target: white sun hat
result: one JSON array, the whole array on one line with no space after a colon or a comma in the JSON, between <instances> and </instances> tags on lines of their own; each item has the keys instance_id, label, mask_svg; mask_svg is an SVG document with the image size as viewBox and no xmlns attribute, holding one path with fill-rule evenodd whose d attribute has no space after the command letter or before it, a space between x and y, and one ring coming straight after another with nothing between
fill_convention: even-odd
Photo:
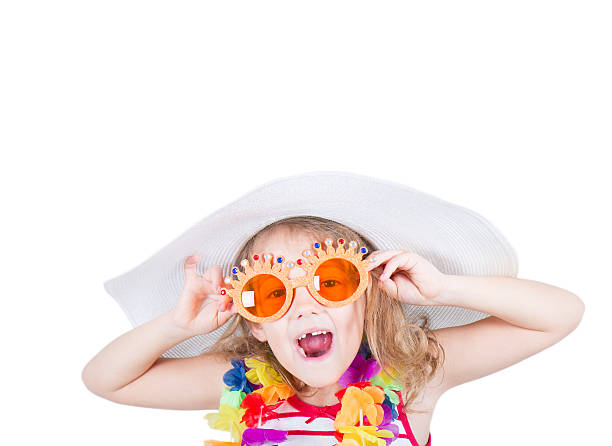
<instances>
[{"instance_id":1,"label":"white sun hat","mask_svg":"<svg viewBox=\"0 0 612 446\"><path fill-rule=\"evenodd\" d=\"M430 262L445 274L517 277L518 261L514 250L498 229L478 213L401 184L353 173L334 171L316 171L277 179L264 184L205 217L147 260L125 273L105 282L104 288L118 303L134 327L149 321L174 308L184 284L184 261L189 255L200 254L200 261L196 268L200 274L213 265L220 265L224 278L229 275L232 262L240 249L251 236L267 225L283 218L306 215L322 217L349 226L373 242L377 250L400 249L413 251ZM403 313L410 320L428 313L431 329L463 325L485 318L490 315L477 311L453 306L415 306L403 304ZM210 333L195 336L176 345L163 353L162 357L189 357L203 354L219 339L232 319Z\"/></svg>"}]
</instances>

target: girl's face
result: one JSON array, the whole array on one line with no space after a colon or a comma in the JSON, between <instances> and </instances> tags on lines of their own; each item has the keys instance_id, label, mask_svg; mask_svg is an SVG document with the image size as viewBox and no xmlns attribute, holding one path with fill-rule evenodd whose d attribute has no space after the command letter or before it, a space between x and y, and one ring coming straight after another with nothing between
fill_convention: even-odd
<instances>
[{"instance_id":1,"label":"girl's face","mask_svg":"<svg viewBox=\"0 0 612 446\"><path fill-rule=\"evenodd\" d=\"M365 299L364 295L347 305L339 307L328 307L319 303L310 293L306 286L295 288L292 304L286 313L276 321L257 324L249 321L249 325L254 336L262 342L267 341L279 362L292 374L300 379L311 387L325 387L336 383L340 377L348 368L358 352L362 338L365 309ZM302 251L311 247L315 240L304 234L291 234L287 232L278 232L270 236L256 242L252 253L272 253L276 256L284 256L285 262L298 260L302 255ZM298 349L297 339L301 334L323 330L332 333L331 351L322 358L305 358ZM296 265L289 273L290 278L302 276L307 273L304 269Z\"/></svg>"}]
</instances>

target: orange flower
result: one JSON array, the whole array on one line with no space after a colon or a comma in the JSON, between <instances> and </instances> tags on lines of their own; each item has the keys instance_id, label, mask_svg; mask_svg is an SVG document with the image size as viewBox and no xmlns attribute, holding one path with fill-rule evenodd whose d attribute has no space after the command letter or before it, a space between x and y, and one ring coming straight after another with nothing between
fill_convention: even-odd
<instances>
[{"instance_id":1,"label":"orange flower","mask_svg":"<svg viewBox=\"0 0 612 446\"><path fill-rule=\"evenodd\" d=\"M283 383L284 384L271 384L260 388L254 391L255 393L259 393L264 401L266 405L274 404L280 400L285 400L291 396L295 393L291 387L287 384Z\"/></svg>"},{"instance_id":2,"label":"orange flower","mask_svg":"<svg viewBox=\"0 0 612 446\"><path fill-rule=\"evenodd\" d=\"M379 386L372 386L361 389L354 386L350 386L343 395L341 403L342 403L341 409L337 415L334 423L334 427L337 431L340 426L354 426L360 422L360 409L363 415L367 416L370 425L378 426L383 421L384 411L380 405L384 400L384 392Z\"/></svg>"}]
</instances>

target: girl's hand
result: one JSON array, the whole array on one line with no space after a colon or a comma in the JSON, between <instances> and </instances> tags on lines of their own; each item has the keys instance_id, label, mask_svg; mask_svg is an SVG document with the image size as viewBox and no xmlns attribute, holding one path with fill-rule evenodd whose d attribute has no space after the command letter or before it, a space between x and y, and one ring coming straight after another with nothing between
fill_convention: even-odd
<instances>
[{"instance_id":1,"label":"girl's hand","mask_svg":"<svg viewBox=\"0 0 612 446\"><path fill-rule=\"evenodd\" d=\"M435 305L440 304L434 300L442 293L447 276L422 257L413 252L402 250L382 250L372 252L368 258L374 257L375 261L369 263L367 270L372 272L372 275L378 279L383 288L402 302L412 305Z\"/></svg>"},{"instance_id":2,"label":"girl's hand","mask_svg":"<svg viewBox=\"0 0 612 446\"><path fill-rule=\"evenodd\" d=\"M191 332L195 335L208 333L223 325L236 311L231 300L231 296L218 294L223 279L221 267L215 265L211 266L201 277L196 271L196 265L199 260L199 254L188 257L184 263L185 277L184 287L172 312L174 323L179 327Z\"/></svg>"}]
</instances>

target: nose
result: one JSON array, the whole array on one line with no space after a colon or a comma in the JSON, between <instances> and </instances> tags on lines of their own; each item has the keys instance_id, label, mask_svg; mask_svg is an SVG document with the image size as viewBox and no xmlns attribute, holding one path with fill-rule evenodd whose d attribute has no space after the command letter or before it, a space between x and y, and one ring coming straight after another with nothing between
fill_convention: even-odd
<instances>
[{"instance_id":1,"label":"nose","mask_svg":"<svg viewBox=\"0 0 612 446\"><path fill-rule=\"evenodd\" d=\"M293 318L298 319L304 316L309 316L315 314L320 314L324 306L317 301L311 294L307 287L303 286L294 289L293 301L290 308L290 311Z\"/></svg>"},{"instance_id":2,"label":"nose","mask_svg":"<svg viewBox=\"0 0 612 446\"><path fill-rule=\"evenodd\" d=\"M293 289L293 300L289 310L293 318L298 319L305 315L307 316L313 314L319 314L324 307L324 306L317 301L312 295L306 286L300 286ZM306 271L296 266L290 273L290 277L292 278L306 275Z\"/></svg>"}]
</instances>

